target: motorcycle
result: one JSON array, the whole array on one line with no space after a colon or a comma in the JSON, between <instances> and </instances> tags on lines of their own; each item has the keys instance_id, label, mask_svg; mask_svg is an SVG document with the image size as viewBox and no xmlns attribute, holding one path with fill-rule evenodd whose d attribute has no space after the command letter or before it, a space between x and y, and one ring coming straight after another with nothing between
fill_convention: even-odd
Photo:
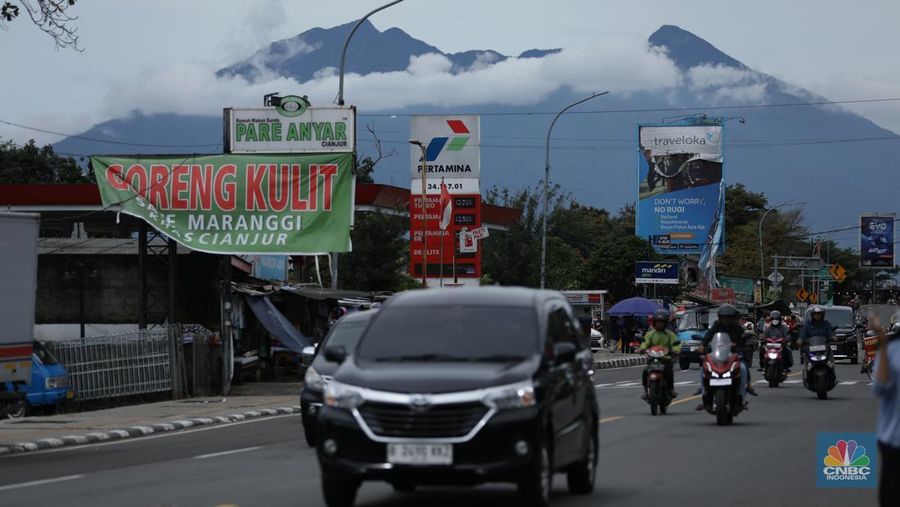
<instances>
[{"instance_id":1,"label":"motorcycle","mask_svg":"<svg viewBox=\"0 0 900 507\"><path fill-rule=\"evenodd\" d=\"M784 349L787 345L787 340L783 337L769 337L765 339L764 346L765 364L760 366L765 367L765 380L767 380L770 388L777 388L783 381L787 379L787 375L785 371L783 357Z\"/></svg>"},{"instance_id":2,"label":"motorcycle","mask_svg":"<svg viewBox=\"0 0 900 507\"><path fill-rule=\"evenodd\" d=\"M703 380L705 391L713 403L707 405L707 411L716 416L717 424L721 426L731 424L734 417L744 410L744 401L740 393L741 382L746 382L741 376L740 361L738 354L733 350L734 346L728 334L720 332L714 335L709 345L709 349L703 359Z\"/></svg>"},{"instance_id":3,"label":"motorcycle","mask_svg":"<svg viewBox=\"0 0 900 507\"><path fill-rule=\"evenodd\" d=\"M833 389L837 384L833 355L825 337L818 336L810 338L804 349L805 365L803 372L803 385L809 390L816 393L819 399L827 399L829 391Z\"/></svg>"},{"instance_id":4,"label":"motorcycle","mask_svg":"<svg viewBox=\"0 0 900 507\"><path fill-rule=\"evenodd\" d=\"M650 407L652 415L662 414L666 414L668 406L671 402L671 394L672 386L669 385L666 378L666 369L671 366L670 364L672 360L666 355L668 351L666 347L654 346L647 350L648 359L646 369L646 378L647 396L646 400Z\"/></svg>"}]
</instances>

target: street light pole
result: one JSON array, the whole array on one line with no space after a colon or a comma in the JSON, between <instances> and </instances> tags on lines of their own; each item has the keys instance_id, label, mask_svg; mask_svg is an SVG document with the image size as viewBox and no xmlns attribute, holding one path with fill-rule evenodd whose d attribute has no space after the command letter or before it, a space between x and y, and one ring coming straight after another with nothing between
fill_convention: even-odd
<instances>
[{"instance_id":1,"label":"street light pole","mask_svg":"<svg viewBox=\"0 0 900 507\"><path fill-rule=\"evenodd\" d=\"M394 0L371 11L361 18L352 29L345 40L341 55L339 70L339 88L337 102L339 106L344 106L344 96L343 92L344 88L344 75L346 55L349 43L351 39L361 24L372 15L378 12L403 1L404 0Z\"/></svg>"},{"instance_id":2,"label":"street light pole","mask_svg":"<svg viewBox=\"0 0 900 507\"><path fill-rule=\"evenodd\" d=\"M426 238L427 200L427 186L426 182L427 176L427 170L426 147L421 141L415 140L410 140L409 143L419 147L421 152L421 188L422 238L422 259L423 257L422 282L423 286L427 288L427 245Z\"/></svg>"},{"instance_id":3,"label":"street light pole","mask_svg":"<svg viewBox=\"0 0 900 507\"><path fill-rule=\"evenodd\" d=\"M761 279L765 279L764 269L765 271L764 262L763 244L762 235L762 229L763 221L770 212L782 207L789 205L804 204L801 202L785 201L766 210L759 222L758 229L759 248L760 258L760 275Z\"/></svg>"},{"instance_id":4,"label":"street light pole","mask_svg":"<svg viewBox=\"0 0 900 507\"><path fill-rule=\"evenodd\" d=\"M547 226L548 201L549 185L550 159L550 139L553 128L560 116L573 107L597 97L610 93L607 91L599 93L592 93L592 95L586 98L573 103L567 106L556 115L551 123L547 134L545 146L545 175L543 189L543 206L542 229L541 252L540 279L540 288L544 290L546 279L546 260Z\"/></svg>"}]
</instances>

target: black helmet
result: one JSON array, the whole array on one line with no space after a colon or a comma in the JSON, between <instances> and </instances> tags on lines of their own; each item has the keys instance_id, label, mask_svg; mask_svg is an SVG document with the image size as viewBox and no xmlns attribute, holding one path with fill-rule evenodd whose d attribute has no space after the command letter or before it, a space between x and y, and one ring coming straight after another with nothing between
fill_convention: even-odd
<instances>
[{"instance_id":1,"label":"black helmet","mask_svg":"<svg viewBox=\"0 0 900 507\"><path fill-rule=\"evenodd\" d=\"M653 319L654 322L659 321L668 322L670 318L670 315L668 311L664 309L659 309L654 312Z\"/></svg>"},{"instance_id":2,"label":"black helmet","mask_svg":"<svg viewBox=\"0 0 900 507\"><path fill-rule=\"evenodd\" d=\"M718 308L717 314L719 318L726 317L738 317L738 312L735 306L729 304L725 304Z\"/></svg>"},{"instance_id":3,"label":"black helmet","mask_svg":"<svg viewBox=\"0 0 900 507\"><path fill-rule=\"evenodd\" d=\"M781 312L777 310L773 310L770 314L769 316L771 320L781 320L782 316Z\"/></svg>"}]
</instances>

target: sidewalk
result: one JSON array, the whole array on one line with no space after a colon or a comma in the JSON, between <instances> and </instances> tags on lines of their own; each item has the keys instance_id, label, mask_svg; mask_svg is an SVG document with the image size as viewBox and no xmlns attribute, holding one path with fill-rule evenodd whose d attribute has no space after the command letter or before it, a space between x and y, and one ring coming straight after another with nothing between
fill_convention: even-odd
<instances>
[{"instance_id":1,"label":"sidewalk","mask_svg":"<svg viewBox=\"0 0 900 507\"><path fill-rule=\"evenodd\" d=\"M611 353L604 350L594 352L594 369L603 369L625 367L642 365L646 364L646 358L638 354Z\"/></svg>"},{"instance_id":2,"label":"sidewalk","mask_svg":"<svg viewBox=\"0 0 900 507\"><path fill-rule=\"evenodd\" d=\"M260 383L236 386L228 397L199 398L126 406L102 410L31 417L14 420L10 419L0 420L0 455L73 445L81 445L172 431L198 426L231 423L253 418L287 414L300 413L299 398L301 383L264 384Z\"/></svg>"}]
</instances>

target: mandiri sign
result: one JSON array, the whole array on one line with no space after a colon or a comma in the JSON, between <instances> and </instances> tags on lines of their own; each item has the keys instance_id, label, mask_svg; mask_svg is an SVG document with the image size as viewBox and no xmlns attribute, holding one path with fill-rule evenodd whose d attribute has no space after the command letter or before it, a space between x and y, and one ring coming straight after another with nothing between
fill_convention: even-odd
<instances>
[{"instance_id":1,"label":"mandiri sign","mask_svg":"<svg viewBox=\"0 0 900 507\"><path fill-rule=\"evenodd\" d=\"M160 156L149 158L133 158L96 156L91 159L104 207L118 206L122 212L141 218L176 241L194 250L220 254L266 254L305 255L350 251L350 228L352 224L354 183L351 153L307 155L248 155Z\"/></svg>"},{"instance_id":2,"label":"mandiri sign","mask_svg":"<svg viewBox=\"0 0 900 507\"><path fill-rule=\"evenodd\" d=\"M355 148L355 127L356 112L354 107L328 107L320 108L306 107L306 102L300 97L289 96L281 98L281 103L278 107L228 108L224 109L225 141L225 153L299 153L352 152Z\"/></svg>"},{"instance_id":3,"label":"mandiri sign","mask_svg":"<svg viewBox=\"0 0 900 507\"><path fill-rule=\"evenodd\" d=\"M635 284L679 284L679 268L678 263L670 262L648 261L635 261Z\"/></svg>"}]
</instances>

